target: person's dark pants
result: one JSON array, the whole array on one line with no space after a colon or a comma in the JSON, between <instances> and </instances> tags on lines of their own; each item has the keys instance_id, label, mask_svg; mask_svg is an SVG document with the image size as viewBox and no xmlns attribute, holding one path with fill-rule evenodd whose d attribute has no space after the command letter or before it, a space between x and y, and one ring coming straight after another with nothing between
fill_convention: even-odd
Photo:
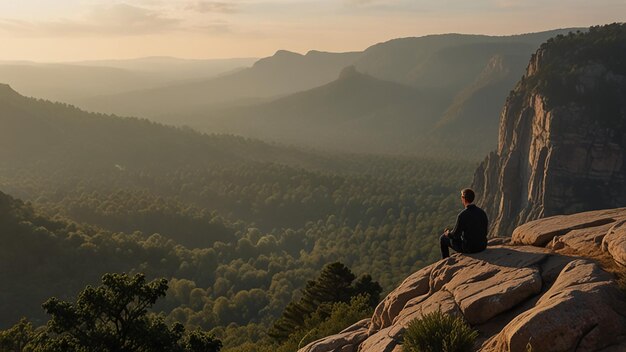
<instances>
[{"instance_id":1,"label":"person's dark pants","mask_svg":"<svg viewBox=\"0 0 626 352\"><path fill-rule=\"evenodd\" d=\"M449 257L449 248L453 249L457 252L462 252L462 245L460 240L454 240L442 234L440 238L441 254L444 259L448 257Z\"/></svg>"}]
</instances>

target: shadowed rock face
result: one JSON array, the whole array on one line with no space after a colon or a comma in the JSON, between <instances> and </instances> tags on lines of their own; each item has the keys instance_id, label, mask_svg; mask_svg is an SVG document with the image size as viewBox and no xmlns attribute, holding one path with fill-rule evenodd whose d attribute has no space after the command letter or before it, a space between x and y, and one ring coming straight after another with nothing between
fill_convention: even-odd
<instances>
[{"instance_id":1,"label":"shadowed rock face","mask_svg":"<svg viewBox=\"0 0 626 352\"><path fill-rule=\"evenodd\" d=\"M478 202L491 218L491 235L509 236L515 227L528 221L559 214L570 214L583 211L626 206L626 116L626 63L625 26L617 27L614 42L607 38L607 48L599 48L585 35L580 35L565 43L566 39L545 44L533 56L525 74L507 100L500 119L498 150L489 155L476 171L473 186L480 198ZM588 36L600 34L593 32Z\"/></svg>"},{"instance_id":2,"label":"shadowed rock face","mask_svg":"<svg viewBox=\"0 0 626 352\"><path fill-rule=\"evenodd\" d=\"M406 279L379 304L371 318L360 322L338 334L312 343L299 352L384 352L401 351L404 332L410 321L435 311L461 317L480 332L479 342L481 351L525 351L529 342L535 351L626 351L626 303L624 293L619 290L612 276L586 257L610 256L618 265L625 258L626 248L626 208L620 208L547 218L531 222L517 228L510 240L502 238L490 243L511 243L512 245L495 245L480 253L467 255L457 254L417 271ZM562 249L582 255L578 257L559 254Z\"/></svg>"}]
</instances>

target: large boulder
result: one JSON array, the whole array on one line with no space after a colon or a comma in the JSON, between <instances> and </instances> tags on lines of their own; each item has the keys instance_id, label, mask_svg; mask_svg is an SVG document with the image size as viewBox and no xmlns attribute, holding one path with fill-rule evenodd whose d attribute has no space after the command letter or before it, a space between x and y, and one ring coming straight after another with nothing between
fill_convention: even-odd
<instances>
[{"instance_id":1,"label":"large boulder","mask_svg":"<svg viewBox=\"0 0 626 352\"><path fill-rule=\"evenodd\" d=\"M610 224L614 224L618 221L626 218L626 208L618 208L604 210L584 212L571 215L559 215L528 222L516 228L513 232L512 239L512 243L536 246L545 246L557 236L564 236L576 230L582 230L575 233L577 236L568 236L572 239L577 239L581 236L585 237L585 233L591 232L596 233L598 228L605 229L605 234L612 225L607 228L602 226Z\"/></svg>"},{"instance_id":2,"label":"large boulder","mask_svg":"<svg viewBox=\"0 0 626 352\"><path fill-rule=\"evenodd\" d=\"M429 283L432 266L428 266L423 269L416 272L408 277L380 303L376 308L372 318L371 327L372 331L377 331L390 326L408 301L417 297L428 293L429 289Z\"/></svg>"},{"instance_id":3,"label":"large boulder","mask_svg":"<svg viewBox=\"0 0 626 352\"><path fill-rule=\"evenodd\" d=\"M379 304L368 326L362 326L353 333L345 332L313 343L299 352L359 351L364 352L401 352L405 330L410 322L434 311L461 317L480 332L481 348L486 351L524 351L530 341L535 351L594 351L603 349L619 351L620 346L626 343L626 303L611 275L589 260L562 255L545 248L530 246L493 246L483 252L469 255L457 254L422 269L410 276Z\"/></svg>"},{"instance_id":4,"label":"large boulder","mask_svg":"<svg viewBox=\"0 0 626 352\"><path fill-rule=\"evenodd\" d=\"M519 315L506 325L502 331L485 344L484 351L524 351L529 344L534 351L596 351L618 344L626 338L626 307L616 286L612 281L611 275L601 270L598 265L587 260L574 260L564 268L554 284L538 301L535 306Z\"/></svg>"},{"instance_id":5,"label":"large boulder","mask_svg":"<svg viewBox=\"0 0 626 352\"><path fill-rule=\"evenodd\" d=\"M520 245L545 246L554 250L570 249L584 256L593 256L597 253L606 252L618 265L626 266L626 232L624 223L626 222L626 208L618 208L586 212L576 214L555 216L529 222L516 228L513 232L511 243Z\"/></svg>"},{"instance_id":6,"label":"large boulder","mask_svg":"<svg viewBox=\"0 0 626 352\"><path fill-rule=\"evenodd\" d=\"M451 294L466 320L471 324L480 324L509 309L541 291L542 287L542 281L539 264L547 258L548 254L544 251L529 247L525 253L517 249L502 247L495 247L478 254L457 256L438 263L433 269L431 277L431 291L445 291Z\"/></svg>"}]
</instances>

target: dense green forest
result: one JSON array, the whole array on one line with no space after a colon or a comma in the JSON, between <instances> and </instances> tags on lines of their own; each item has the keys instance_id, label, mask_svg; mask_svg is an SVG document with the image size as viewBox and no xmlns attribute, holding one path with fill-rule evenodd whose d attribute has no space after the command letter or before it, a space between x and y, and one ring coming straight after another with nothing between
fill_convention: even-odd
<instances>
[{"instance_id":1,"label":"dense green forest","mask_svg":"<svg viewBox=\"0 0 626 352\"><path fill-rule=\"evenodd\" d=\"M327 264L338 261L348 266L355 277L370 275L372 281L380 284L384 294L412 272L438 258L436 234L452 222L459 207L456 191L469 183L474 162L402 157L324 154L229 136L209 136L135 119L89 114L65 105L25 98L6 88L0 96L1 143L0 191L1 278L6 285L0 294L0 328L7 329L25 316L37 327L48 319L40 305L51 297L70 300L87 285L97 284L104 273L145 274L148 279L165 278L170 282L165 298L155 304L155 311L162 311L168 324L179 322L188 328L210 331L223 341L225 350L262 350L262 346L280 343L267 333L289 304L299 302L309 281L315 279ZM313 311L300 328L339 329L370 313L372 302L354 297L336 302L324 311Z\"/></svg>"},{"instance_id":2,"label":"dense green forest","mask_svg":"<svg viewBox=\"0 0 626 352\"><path fill-rule=\"evenodd\" d=\"M358 274L369 273L388 290L412 271L438 258L435 233L452 222L458 208L456 192L463 184L473 165L469 163L363 157L362 162L371 165L366 172L349 174L316 172L273 164L243 167L213 178L214 186L198 191L217 194L207 200L190 191L171 196L162 191L161 182L146 175L145 187L135 186L89 189L87 180L73 191L61 185L35 188L35 182L23 176L17 184L31 185L20 189L39 195L32 198L39 212L5 195L3 202L7 207L2 223L7 262L13 269L3 279L17 284L14 289L3 292L10 305L2 307L5 327L23 315L43 319L39 304L52 294L63 297L98 279L104 272L142 272L151 277L164 276L171 279L170 291L163 304L157 307L168 313L168 318L195 327L209 329L234 323L240 326L253 322L263 326L251 331L261 337L265 328L297 294L298 290L325 264L337 260L344 262ZM182 183L193 187L193 179Z\"/></svg>"}]
</instances>

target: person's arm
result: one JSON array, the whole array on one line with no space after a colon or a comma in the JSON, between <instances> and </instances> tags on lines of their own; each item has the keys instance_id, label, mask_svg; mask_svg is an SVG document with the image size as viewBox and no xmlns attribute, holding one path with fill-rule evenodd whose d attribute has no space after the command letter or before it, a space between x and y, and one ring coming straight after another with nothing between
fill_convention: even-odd
<instances>
[{"instance_id":1,"label":"person's arm","mask_svg":"<svg viewBox=\"0 0 626 352\"><path fill-rule=\"evenodd\" d=\"M448 232L448 236L449 238L457 240L461 238L461 236L463 229L463 223L461 219L461 214L459 214L456 221L455 226L452 230Z\"/></svg>"}]
</instances>

